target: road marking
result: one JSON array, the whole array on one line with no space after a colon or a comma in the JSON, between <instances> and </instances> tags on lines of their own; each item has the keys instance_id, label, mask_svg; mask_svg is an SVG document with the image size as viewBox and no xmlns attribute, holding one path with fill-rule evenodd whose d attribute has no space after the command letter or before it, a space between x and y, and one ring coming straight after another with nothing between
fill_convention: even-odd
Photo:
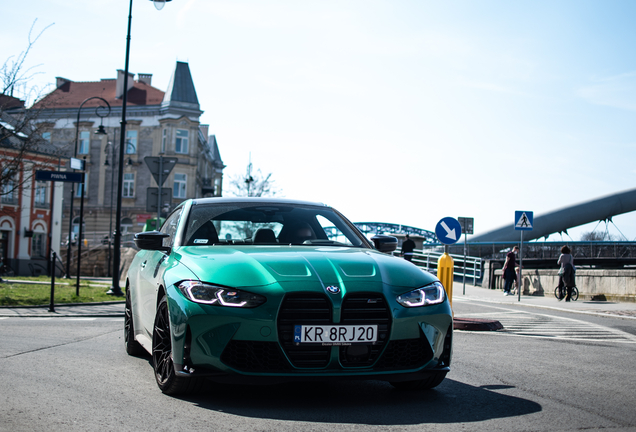
<instances>
[{"instance_id":1,"label":"road marking","mask_svg":"<svg viewBox=\"0 0 636 432\"><path fill-rule=\"evenodd\" d=\"M462 315L462 318L485 318L497 320L505 327L496 333L525 337L594 342L610 342L636 344L636 336L626 332L608 327L575 319L528 312L496 307L501 312L493 312Z\"/></svg>"},{"instance_id":2,"label":"road marking","mask_svg":"<svg viewBox=\"0 0 636 432\"><path fill-rule=\"evenodd\" d=\"M64 320L71 321L93 321L97 319L98 318L93 317L90 317L86 318L67 318Z\"/></svg>"}]
</instances>

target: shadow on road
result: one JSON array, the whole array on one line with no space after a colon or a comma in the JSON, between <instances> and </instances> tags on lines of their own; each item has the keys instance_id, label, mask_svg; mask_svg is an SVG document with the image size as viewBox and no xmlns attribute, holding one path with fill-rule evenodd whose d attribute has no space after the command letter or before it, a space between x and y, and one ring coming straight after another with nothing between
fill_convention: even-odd
<instances>
[{"instance_id":1,"label":"shadow on road","mask_svg":"<svg viewBox=\"0 0 636 432\"><path fill-rule=\"evenodd\" d=\"M210 383L203 393L186 399L200 408L248 417L293 421L379 425L406 425L428 423L453 423L476 422L497 418L514 417L538 412L543 409L535 402L498 393L489 389L505 390L499 386L488 386L476 387L447 379L434 390L409 392L396 390L387 383L375 381L352 381L317 383L295 383L267 386L230 386Z\"/></svg>"}]
</instances>

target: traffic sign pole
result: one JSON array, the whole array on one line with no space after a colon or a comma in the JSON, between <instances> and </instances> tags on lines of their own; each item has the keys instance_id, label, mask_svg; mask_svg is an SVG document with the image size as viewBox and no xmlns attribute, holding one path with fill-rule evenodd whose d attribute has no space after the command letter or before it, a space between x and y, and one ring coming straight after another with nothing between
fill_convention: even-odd
<instances>
[{"instance_id":1,"label":"traffic sign pole","mask_svg":"<svg viewBox=\"0 0 636 432\"><path fill-rule=\"evenodd\" d=\"M157 217L155 224L155 229L159 232L160 226L160 222L162 194L163 175L163 157L164 156L160 155L159 160L159 171L158 194Z\"/></svg>"},{"instance_id":2,"label":"traffic sign pole","mask_svg":"<svg viewBox=\"0 0 636 432\"><path fill-rule=\"evenodd\" d=\"M445 252L438 260L437 275L444 287L452 307L453 278L454 276L454 262L449 253L449 245L456 243L461 236L462 230L460 223L456 219L449 217L445 217L439 221L436 227L435 232L441 243L445 244Z\"/></svg>"},{"instance_id":3,"label":"traffic sign pole","mask_svg":"<svg viewBox=\"0 0 636 432\"><path fill-rule=\"evenodd\" d=\"M533 229L533 211L515 211L514 228L521 231L520 240L519 264L518 287L518 301L520 302L521 297L522 283L523 280L522 275L523 245L523 231ZM517 277L516 273L514 277Z\"/></svg>"},{"instance_id":4,"label":"traffic sign pole","mask_svg":"<svg viewBox=\"0 0 636 432\"><path fill-rule=\"evenodd\" d=\"M518 301L520 302L521 297L522 283L523 279L522 277L522 273L523 249L523 230L521 231L520 244L520 258L519 265L518 286Z\"/></svg>"}]
</instances>

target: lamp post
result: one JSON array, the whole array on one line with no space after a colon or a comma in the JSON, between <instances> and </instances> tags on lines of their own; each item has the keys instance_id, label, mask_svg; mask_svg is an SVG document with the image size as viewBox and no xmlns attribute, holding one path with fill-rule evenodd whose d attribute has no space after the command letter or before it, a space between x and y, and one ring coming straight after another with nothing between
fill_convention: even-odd
<instances>
[{"instance_id":1,"label":"lamp post","mask_svg":"<svg viewBox=\"0 0 636 432\"><path fill-rule=\"evenodd\" d=\"M121 259L121 228L122 200L123 168L126 122L126 110L128 87L129 63L131 33L132 13L133 0L130 0L126 43L125 64L123 82L122 112L118 166L118 185L115 228L114 239L114 252L112 286L106 294L120 296L124 295L120 287L120 278L119 271ZM153 1L157 10L161 10L166 2L172 0L150 0Z\"/></svg>"},{"instance_id":2,"label":"lamp post","mask_svg":"<svg viewBox=\"0 0 636 432\"><path fill-rule=\"evenodd\" d=\"M108 102L104 99L100 97L95 96L85 99L80 105L77 114L74 158L77 158L79 137L79 127L81 110L85 103L91 100L97 99L104 103L107 106L98 105L95 109L95 114L102 119L110 114L111 108ZM67 253L66 278L70 278L70 269L73 225L73 209L75 190L75 183L71 183L71 191L69 225L69 234ZM77 295L79 295L79 255L81 251L81 244L78 243L78 260L77 283ZM80 214L79 233L80 238L78 239L81 243L82 226L83 220L83 214ZM101 123L100 126L96 132L96 133L101 135L106 133ZM103 115L100 114L100 109L107 109L107 113ZM84 192L84 182L82 182L82 199Z\"/></svg>"},{"instance_id":3,"label":"lamp post","mask_svg":"<svg viewBox=\"0 0 636 432\"><path fill-rule=\"evenodd\" d=\"M115 148L112 142L108 142L106 146L110 146L111 150L111 158L112 162L111 173L111 180L110 213L109 220L108 245L108 277L112 276L111 264L112 262L112 246L111 237L113 233L112 226L113 199L113 193L115 188L114 181L114 175L116 163L115 154ZM105 167L109 165L108 159L107 158L104 163Z\"/></svg>"}]
</instances>

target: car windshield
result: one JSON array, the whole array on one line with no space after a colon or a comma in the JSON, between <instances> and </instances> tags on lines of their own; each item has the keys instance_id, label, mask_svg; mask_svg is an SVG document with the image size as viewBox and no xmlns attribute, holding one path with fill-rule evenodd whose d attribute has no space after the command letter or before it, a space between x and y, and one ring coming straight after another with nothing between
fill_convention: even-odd
<instances>
[{"instance_id":1,"label":"car windshield","mask_svg":"<svg viewBox=\"0 0 636 432\"><path fill-rule=\"evenodd\" d=\"M225 203L221 204L196 204L191 207L186 228L184 246L236 245L316 245L369 247L363 238L336 212L330 208L324 207L268 203L257 205L253 203Z\"/></svg>"}]
</instances>

